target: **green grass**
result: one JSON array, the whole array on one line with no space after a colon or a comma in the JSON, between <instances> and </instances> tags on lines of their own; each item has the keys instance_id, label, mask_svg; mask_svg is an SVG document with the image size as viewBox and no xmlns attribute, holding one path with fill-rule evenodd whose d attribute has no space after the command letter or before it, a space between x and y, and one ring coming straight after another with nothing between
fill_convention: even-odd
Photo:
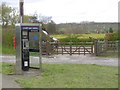
<instances>
[{"instance_id":1,"label":"green grass","mask_svg":"<svg viewBox=\"0 0 120 90\"><path fill-rule=\"evenodd\" d=\"M51 35L54 37L58 39L65 38L68 36L64 34L59 34L61 35Z\"/></svg>"},{"instance_id":2,"label":"green grass","mask_svg":"<svg viewBox=\"0 0 120 90\"><path fill-rule=\"evenodd\" d=\"M87 38L91 37L97 39L104 38L105 36L105 34L81 34L80 33L79 38L83 37L81 38Z\"/></svg>"},{"instance_id":3,"label":"green grass","mask_svg":"<svg viewBox=\"0 0 120 90\"><path fill-rule=\"evenodd\" d=\"M0 74L2 72L3 74L12 75L10 74L15 74L15 64L5 63L0 63L0 67L3 69L0 69Z\"/></svg>"},{"instance_id":4,"label":"green grass","mask_svg":"<svg viewBox=\"0 0 120 90\"><path fill-rule=\"evenodd\" d=\"M0 46L0 50L2 50L2 54L4 54L15 55L16 53L16 49L15 49L12 47L4 47L3 45L2 49ZM33 56L38 56L40 54L35 52L30 52L30 55Z\"/></svg>"},{"instance_id":5,"label":"green grass","mask_svg":"<svg viewBox=\"0 0 120 90\"><path fill-rule=\"evenodd\" d=\"M42 72L41 76L33 77L24 77L17 80L15 81L24 87L25 88L117 88L118 86L118 68L116 67L107 66L89 65L71 64L43 64L43 74Z\"/></svg>"},{"instance_id":6,"label":"green grass","mask_svg":"<svg viewBox=\"0 0 120 90\"><path fill-rule=\"evenodd\" d=\"M2 54L2 45L0 43L0 54Z\"/></svg>"},{"instance_id":7,"label":"green grass","mask_svg":"<svg viewBox=\"0 0 120 90\"><path fill-rule=\"evenodd\" d=\"M2 73L2 63L0 63L0 73Z\"/></svg>"},{"instance_id":8,"label":"green grass","mask_svg":"<svg viewBox=\"0 0 120 90\"><path fill-rule=\"evenodd\" d=\"M90 65L70 64L43 64L43 71L40 76L32 76L28 77L28 76L19 77L16 81L18 83L23 87L26 88L117 88L118 86L118 69L117 67L109 66ZM5 74L15 74L14 64L2 63L0 63L0 68L2 65L2 73Z\"/></svg>"},{"instance_id":9,"label":"green grass","mask_svg":"<svg viewBox=\"0 0 120 90\"><path fill-rule=\"evenodd\" d=\"M17 50L12 47L8 47L2 46L2 54L8 54L15 55L16 51Z\"/></svg>"},{"instance_id":10,"label":"green grass","mask_svg":"<svg viewBox=\"0 0 120 90\"><path fill-rule=\"evenodd\" d=\"M105 35L106 34L74 34L72 35L76 35L78 39L82 38L86 38L84 39L91 37L97 39L104 39ZM58 35L51 35L54 37L58 39L62 39L68 37L70 35L65 34L62 34Z\"/></svg>"}]
</instances>

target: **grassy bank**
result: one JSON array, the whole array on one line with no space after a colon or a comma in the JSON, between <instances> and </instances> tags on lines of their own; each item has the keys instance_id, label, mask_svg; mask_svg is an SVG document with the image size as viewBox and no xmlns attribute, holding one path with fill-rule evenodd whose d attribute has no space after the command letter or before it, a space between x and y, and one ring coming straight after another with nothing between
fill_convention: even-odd
<instances>
[{"instance_id":1,"label":"grassy bank","mask_svg":"<svg viewBox=\"0 0 120 90\"><path fill-rule=\"evenodd\" d=\"M31 77L26 76L19 78L15 81L18 83L23 87L26 88L117 88L118 86L118 69L117 67L109 66L90 65L70 64L43 64L43 71L40 76L29 76ZM14 74L14 64L3 63L2 65L0 62L0 67L1 65L3 66L2 73L7 74Z\"/></svg>"},{"instance_id":2,"label":"grassy bank","mask_svg":"<svg viewBox=\"0 0 120 90\"><path fill-rule=\"evenodd\" d=\"M118 87L118 71L117 67L102 66L94 65L81 65L75 64L77 65L69 64L44 64L43 67L44 72L40 75L42 76L32 77L26 77L18 79L17 82L21 85L26 88L114 88Z\"/></svg>"},{"instance_id":3,"label":"grassy bank","mask_svg":"<svg viewBox=\"0 0 120 90\"><path fill-rule=\"evenodd\" d=\"M23 87L28 88L95 88L111 88L118 87L118 74L117 67L108 67L104 66L90 65L75 65L69 64L71 65L65 64L45 64L43 65L44 73L43 71L42 76L35 77L23 78L17 80L17 82L23 86Z\"/></svg>"}]
</instances>

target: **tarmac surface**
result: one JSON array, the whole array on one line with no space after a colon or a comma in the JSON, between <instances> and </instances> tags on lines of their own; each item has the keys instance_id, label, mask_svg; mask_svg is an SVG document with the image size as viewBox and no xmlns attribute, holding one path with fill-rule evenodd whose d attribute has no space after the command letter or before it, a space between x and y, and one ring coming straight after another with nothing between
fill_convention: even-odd
<instances>
[{"instance_id":1,"label":"tarmac surface","mask_svg":"<svg viewBox=\"0 0 120 90\"><path fill-rule=\"evenodd\" d=\"M74 55L72 56L68 55L56 55L52 56L46 56L42 57L42 63L53 64L94 64L99 65L114 66L118 66L118 59L117 57L115 58L98 57L97 57L90 55ZM1 59L0 62L15 63L16 61L16 60L15 56L7 56L5 55L0 57L2 57L2 61ZM30 56L30 63L33 64L39 64L39 57L35 56L37 57Z\"/></svg>"},{"instance_id":2,"label":"tarmac surface","mask_svg":"<svg viewBox=\"0 0 120 90\"><path fill-rule=\"evenodd\" d=\"M2 88L21 88L20 85L15 82L16 78L16 76L12 75L2 75Z\"/></svg>"},{"instance_id":3,"label":"tarmac surface","mask_svg":"<svg viewBox=\"0 0 120 90\"><path fill-rule=\"evenodd\" d=\"M73 56L67 55L56 55L52 56L46 56L42 57L42 63L53 64L93 64L107 66L118 66L118 60L117 56L116 58L109 58L101 57L97 57L90 55L71 55ZM14 75L4 75L0 74L0 80L2 83L2 85L0 85L0 88L23 88L20 85L15 82L15 80L20 76ZM0 57L1 58L3 59L0 59L0 62L15 63L16 61L16 60L15 56L5 55L1 56ZM35 64L39 64L39 57L33 56L35 57L31 56L30 57L30 63Z\"/></svg>"}]
</instances>

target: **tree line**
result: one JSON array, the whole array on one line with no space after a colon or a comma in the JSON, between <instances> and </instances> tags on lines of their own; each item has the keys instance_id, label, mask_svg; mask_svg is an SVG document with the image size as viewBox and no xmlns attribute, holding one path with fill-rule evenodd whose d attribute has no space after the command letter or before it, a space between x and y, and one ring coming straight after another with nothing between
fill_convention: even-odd
<instances>
[{"instance_id":1,"label":"tree line","mask_svg":"<svg viewBox=\"0 0 120 90\"><path fill-rule=\"evenodd\" d=\"M24 15L24 23L40 23L44 26L42 27L45 28L49 34L76 34L87 33L85 34L90 33L103 33L116 31L118 30L117 27L117 23L100 23L90 22L74 23L65 23L57 24L53 21L51 16L40 16L35 13L32 14L34 15ZM2 21L2 26L5 27L11 26L15 26L15 24L20 22L19 15L19 11L16 9L8 5L6 4L8 3L3 2L0 6L0 8L2 8L0 12L0 21Z\"/></svg>"},{"instance_id":2,"label":"tree line","mask_svg":"<svg viewBox=\"0 0 120 90\"><path fill-rule=\"evenodd\" d=\"M11 26L14 27L16 23L20 23L19 15L19 11L16 9L10 6L5 2L3 2L0 6L1 10L0 8L0 19L3 29ZM41 16L37 17L39 16L35 13L32 14L34 15L24 15L24 20L23 18L25 24L26 23L41 23L44 29L45 27L46 29L48 32L48 33L52 34L56 32L56 25L54 21L53 21L51 16Z\"/></svg>"}]
</instances>

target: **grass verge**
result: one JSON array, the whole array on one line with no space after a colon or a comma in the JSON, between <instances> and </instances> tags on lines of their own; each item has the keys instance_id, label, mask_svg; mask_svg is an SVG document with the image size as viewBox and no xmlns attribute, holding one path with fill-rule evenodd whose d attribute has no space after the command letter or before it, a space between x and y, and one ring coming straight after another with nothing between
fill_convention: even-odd
<instances>
[{"instance_id":1,"label":"grass verge","mask_svg":"<svg viewBox=\"0 0 120 90\"><path fill-rule=\"evenodd\" d=\"M6 47L2 46L2 54L4 54L15 55L16 51L13 47Z\"/></svg>"},{"instance_id":2,"label":"grass verge","mask_svg":"<svg viewBox=\"0 0 120 90\"><path fill-rule=\"evenodd\" d=\"M26 88L117 88L118 86L118 69L117 67L109 66L90 65L70 64L43 64L43 74L42 72L40 76L29 76L31 77L26 76L19 78L15 81L18 83L23 87ZM0 66L2 66L2 73L5 74L14 74L14 64L2 63L0 63Z\"/></svg>"},{"instance_id":3,"label":"grass verge","mask_svg":"<svg viewBox=\"0 0 120 90\"><path fill-rule=\"evenodd\" d=\"M116 67L107 66L89 65L71 64L43 64L43 74L42 72L41 76L33 77L27 77L21 78L15 81L24 87L25 88L117 88L118 86L118 68Z\"/></svg>"},{"instance_id":4,"label":"grass verge","mask_svg":"<svg viewBox=\"0 0 120 90\"><path fill-rule=\"evenodd\" d=\"M2 45L0 43L0 54L2 54Z\"/></svg>"},{"instance_id":5,"label":"grass verge","mask_svg":"<svg viewBox=\"0 0 120 90\"><path fill-rule=\"evenodd\" d=\"M14 69L15 65L16 64L4 63L0 63L0 68L1 66L0 73L1 73L9 75L15 74L15 67Z\"/></svg>"}]
</instances>

